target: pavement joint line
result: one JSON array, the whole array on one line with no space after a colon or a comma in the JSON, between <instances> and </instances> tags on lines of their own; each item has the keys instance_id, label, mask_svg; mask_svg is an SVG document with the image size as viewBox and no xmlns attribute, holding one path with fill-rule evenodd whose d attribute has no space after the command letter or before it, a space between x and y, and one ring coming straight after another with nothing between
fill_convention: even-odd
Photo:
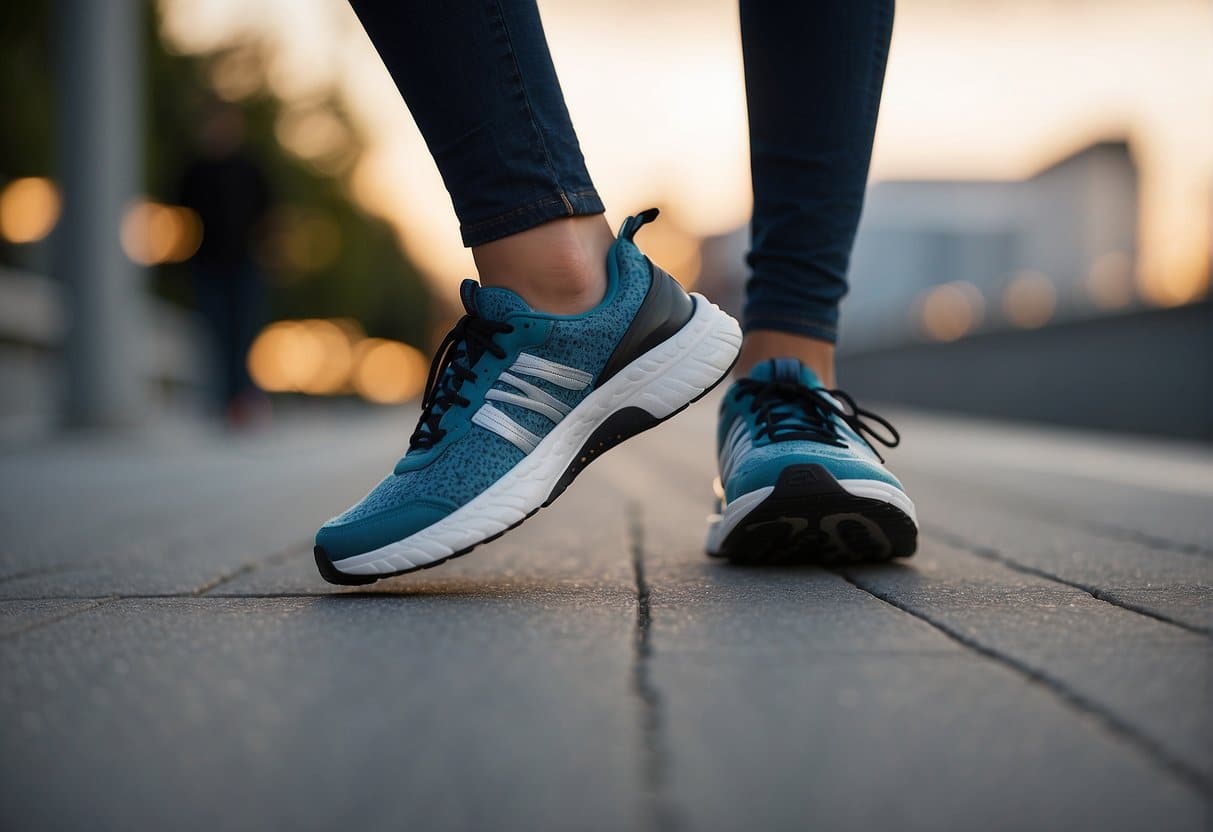
<instances>
[{"instance_id":1,"label":"pavement joint line","mask_svg":"<svg viewBox=\"0 0 1213 832\"><path fill-rule=\"evenodd\" d=\"M225 595L198 595L192 592L160 593L144 593L78 596L65 595L0 597L0 604L10 602L71 601L96 601L101 602L137 600L192 600L215 601L247 599L254 600L263 599L323 598L338 595L350 597L387 597L390 593L345 592L338 590L330 592L319 591L315 592L245 593L240 593Z\"/></svg>"},{"instance_id":2,"label":"pavement joint line","mask_svg":"<svg viewBox=\"0 0 1213 832\"><path fill-rule=\"evenodd\" d=\"M1213 781L1201 771L1174 755L1163 745L1140 731L1132 724L1048 674L1019 659L987 645L956 628L871 587L865 585L853 574L845 569L833 570L856 588L905 613L924 622L960 645L1024 677L1026 681L1038 685L1083 716L1089 717L1106 730L1143 754L1203 798L1213 790Z\"/></svg>"},{"instance_id":3,"label":"pavement joint line","mask_svg":"<svg viewBox=\"0 0 1213 832\"><path fill-rule=\"evenodd\" d=\"M1121 527L1114 524L1096 523L1087 523L1082 527L1094 534L1113 540L1124 540L1157 549L1163 549L1181 554L1187 554L1213 560L1213 549L1196 544L1175 541L1138 530Z\"/></svg>"},{"instance_id":4,"label":"pavement joint line","mask_svg":"<svg viewBox=\"0 0 1213 832\"><path fill-rule=\"evenodd\" d=\"M296 542L264 558L248 562L230 572L213 579L190 593L195 596L203 596L215 589L256 570L283 562L307 548L309 544L305 541L301 543Z\"/></svg>"},{"instance_id":5,"label":"pavement joint line","mask_svg":"<svg viewBox=\"0 0 1213 832\"><path fill-rule=\"evenodd\" d=\"M1191 555L1213 560L1213 548L1194 543L1183 542L1114 524L1087 520L1075 521L1072 515L1055 511L1023 493L1011 491L987 483L965 482L966 491L983 491L987 494L1003 499L1010 497L1015 501L1016 507L1037 516L1073 529L1085 531L1099 537L1115 541L1135 543L1157 549L1162 549L1179 554ZM915 470L914 475L932 479L940 480L929 471Z\"/></svg>"},{"instance_id":6,"label":"pavement joint line","mask_svg":"<svg viewBox=\"0 0 1213 832\"><path fill-rule=\"evenodd\" d=\"M0 635L0 640L24 635L42 628L74 617L85 613L94 611L118 599L112 597L93 599L79 599L93 602L81 608L65 611L64 613L33 622L22 628ZM57 599L43 599L47 600L59 600Z\"/></svg>"},{"instance_id":7,"label":"pavement joint line","mask_svg":"<svg viewBox=\"0 0 1213 832\"><path fill-rule=\"evenodd\" d=\"M639 504L631 501L627 506L627 531L636 590L636 616L633 641L632 690L638 702L640 727L641 779L649 798L646 825L659 832L668 832L683 827L667 793L670 755L665 738L665 715L663 697L653 680L651 670L653 658L652 633L651 591L646 578L642 514Z\"/></svg>"},{"instance_id":8,"label":"pavement joint line","mask_svg":"<svg viewBox=\"0 0 1213 832\"><path fill-rule=\"evenodd\" d=\"M83 571L87 568L78 564L60 563L21 570L0 576L0 584L16 581L32 577L53 574L60 574L75 571Z\"/></svg>"},{"instance_id":9,"label":"pavement joint line","mask_svg":"<svg viewBox=\"0 0 1213 832\"><path fill-rule=\"evenodd\" d=\"M1141 606L1125 602L1105 593L1097 587L1064 578L1042 569L1018 562L992 547L971 543L959 535L937 526L924 524L922 528L924 535L962 550L974 556L1003 566L1013 571L1051 581L1084 592L1096 600L1126 611L1202 636L1213 636L1213 631L1204 627L1179 620Z\"/></svg>"}]
</instances>

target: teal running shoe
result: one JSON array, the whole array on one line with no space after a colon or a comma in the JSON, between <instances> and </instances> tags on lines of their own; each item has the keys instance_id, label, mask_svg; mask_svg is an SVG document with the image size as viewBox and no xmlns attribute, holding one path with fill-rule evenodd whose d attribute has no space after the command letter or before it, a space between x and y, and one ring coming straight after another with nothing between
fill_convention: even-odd
<instances>
[{"instance_id":1,"label":"teal running shoe","mask_svg":"<svg viewBox=\"0 0 1213 832\"><path fill-rule=\"evenodd\" d=\"M761 363L731 386L721 405L718 433L720 476L716 482L717 510L709 519L707 554L745 563L813 562L822 564L881 560L912 555L916 547L917 525L915 508L900 482L883 466L883 459L865 435L891 448L899 444L900 437L889 421L858 407L850 396L839 390L825 390L813 372L796 360L780 358ZM874 431L868 419L886 430L887 436Z\"/></svg>"},{"instance_id":2,"label":"teal running shoe","mask_svg":"<svg viewBox=\"0 0 1213 832\"><path fill-rule=\"evenodd\" d=\"M460 290L466 313L444 339L431 366L419 423L395 469L356 505L324 524L316 535L314 554L321 576L336 584L363 584L438 564L500 535L556 499L587 464L618 443L667 419L710 390L728 373L740 349L741 333L737 321L699 294L688 295L671 276L652 263L632 242L637 230L658 215L654 208L626 220L607 257L608 285L602 303L582 315L564 316L535 312L516 293L466 280Z\"/></svg>"}]
</instances>

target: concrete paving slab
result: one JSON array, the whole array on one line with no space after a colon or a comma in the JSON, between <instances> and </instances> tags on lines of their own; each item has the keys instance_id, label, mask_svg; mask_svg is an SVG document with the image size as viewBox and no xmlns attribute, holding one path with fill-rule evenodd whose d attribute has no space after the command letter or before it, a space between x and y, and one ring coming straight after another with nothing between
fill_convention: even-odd
<instances>
[{"instance_id":1,"label":"concrete paving slab","mask_svg":"<svg viewBox=\"0 0 1213 832\"><path fill-rule=\"evenodd\" d=\"M154 437L143 440L73 441L0 454L0 521L7 530L7 544L0 552L0 597L92 597L116 595L196 592L255 561L309 546L316 525L365 493L390 467L403 430L395 418L365 417L329 428L327 423L291 427L263 436L230 437L189 432L180 437Z\"/></svg>"},{"instance_id":2,"label":"concrete paving slab","mask_svg":"<svg viewBox=\"0 0 1213 832\"><path fill-rule=\"evenodd\" d=\"M1158 547L1213 555L1213 527L1205 516L1213 497L1213 449L1206 443L1142 438L1037 425L1002 423L893 410L891 415L903 434L903 446L890 454L895 466L908 472L922 472L966 484L966 492L994 502L1009 498L1033 516L1064 520L1072 526L1089 528L1115 539L1136 539Z\"/></svg>"},{"instance_id":3,"label":"concrete paving slab","mask_svg":"<svg viewBox=\"0 0 1213 832\"><path fill-rule=\"evenodd\" d=\"M1213 726L1209 714L1209 681L1213 668L1213 647L1207 638L1093 598L1086 592L1011 570L944 544L929 541L916 558L903 564L847 568L840 571L863 589L942 628L959 639L1041 680L1116 731L1126 734L1150 756L1201 788L1213 784Z\"/></svg>"},{"instance_id":4,"label":"concrete paving slab","mask_svg":"<svg viewBox=\"0 0 1213 832\"><path fill-rule=\"evenodd\" d=\"M98 602L91 600L46 599L31 601L8 601L0 600L0 638L16 635L50 622L65 618L95 607Z\"/></svg>"},{"instance_id":5,"label":"concrete paving slab","mask_svg":"<svg viewBox=\"0 0 1213 832\"><path fill-rule=\"evenodd\" d=\"M297 427L249 441L193 440L153 448L82 442L28 449L0 457L0 517L13 531L0 566L0 691L0 825L203 828L628 828L659 829L942 827L1204 828L1209 806L1193 775L1207 776L1199 704L1208 692L1208 640L1192 631L1208 620L1207 513L1191 516L1204 481L1198 467L1167 457L1182 486L1167 492L1159 475L1135 485L1118 474L1118 462L1152 458L1154 447L1099 458L1070 511L1051 512L1026 486L1036 474L995 446L1009 435L1023 454L1029 437L983 426L958 439L989 458L980 477L942 474L930 436L896 457L931 530L918 557L905 566L840 574L814 569L739 569L707 560L700 550L711 500L713 407L710 402L594 463L559 502L511 534L445 566L348 592L321 582L310 561L314 525L359 497L389 465L412 422L404 415ZM1072 437L1076 449L1048 443L1054 469L1090 455L1092 446ZM1139 533L1125 536L1115 522L1140 518ZM1096 580L1102 601L1070 585Z\"/></svg>"},{"instance_id":6,"label":"concrete paving slab","mask_svg":"<svg viewBox=\"0 0 1213 832\"><path fill-rule=\"evenodd\" d=\"M397 594L434 593L474 584L502 586L540 580L546 583L560 582L571 587L605 585L634 592L633 568L628 550L627 498L602 479L589 473L566 492L557 504L540 511L510 533L442 565L362 587L342 588L328 584L317 574L310 546L274 563L247 571L207 591L206 595L301 594L348 592Z\"/></svg>"},{"instance_id":7,"label":"concrete paving slab","mask_svg":"<svg viewBox=\"0 0 1213 832\"><path fill-rule=\"evenodd\" d=\"M1014 498L991 500L943 479L912 472L907 477L927 535L989 558L1001 560L1078 585L1143 612L1175 621L1196 630L1213 631L1213 559L1200 554L1157 547L1134 539L1115 539L1073 524L1034 516L1020 507Z\"/></svg>"},{"instance_id":8,"label":"concrete paving slab","mask_svg":"<svg viewBox=\"0 0 1213 832\"><path fill-rule=\"evenodd\" d=\"M1022 671L961 644L930 623L887 604L833 573L814 569L739 569L704 558L699 537L686 530L703 528L703 500L682 484L694 481L684 461L646 469L661 452L677 457L679 439L670 429L597 463L617 486L630 482L640 518L636 544L643 549L651 622L645 673L661 726L650 753L662 761L663 815L694 829L732 829L743 825L766 829L976 826L1070 826L1118 829L1156 822L1170 828L1199 828L1205 815L1201 790L1159 758ZM1139 670L1164 673L1177 668L1150 660L1151 638L1166 648L1179 646L1160 661L1176 661L1181 652L1190 663L1137 701L1178 702L1188 709L1167 725L1168 737L1194 755L1198 753L1177 730L1194 723L1193 702L1198 695L1202 638L1122 610L1112 610L1131 634L1143 622L1146 633L1135 643ZM1107 608L1079 591L1041 580L1036 605L1081 597ZM935 566L951 579L956 563ZM975 590L975 605L991 602ZM946 585L932 589L946 599Z\"/></svg>"},{"instance_id":9,"label":"concrete paving slab","mask_svg":"<svg viewBox=\"0 0 1213 832\"><path fill-rule=\"evenodd\" d=\"M632 828L638 823L637 704L629 689L634 619L631 594L597 587L573 589L536 582L523 586L470 587L447 593L292 599L124 599L0 642L0 701L5 705L4 754L0 756L0 804L5 826L16 828L328 829L341 827L495 829Z\"/></svg>"}]
</instances>

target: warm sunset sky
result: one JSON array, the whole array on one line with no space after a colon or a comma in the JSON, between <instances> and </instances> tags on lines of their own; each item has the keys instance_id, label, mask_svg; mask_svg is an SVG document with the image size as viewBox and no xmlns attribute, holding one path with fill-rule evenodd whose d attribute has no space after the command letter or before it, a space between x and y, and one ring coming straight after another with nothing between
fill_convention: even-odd
<instances>
[{"instance_id":1,"label":"warm sunset sky","mask_svg":"<svg viewBox=\"0 0 1213 832\"><path fill-rule=\"evenodd\" d=\"M1133 142L1143 174L1143 270L1161 280L1180 280L1207 262L1213 218L1213 3L1201 0L900 0L873 168L873 178L1019 178L1091 140L1127 135ZM744 223L750 208L744 104L737 16L733 0L548 0L540 3L558 70L595 181L607 202L612 221L654 202L668 206L675 222L696 235L720 232ZM343 0L161 0L169 42L183 51L205 52L251 36L271 43L275 59L268 83L276 93L301 105L327 86L336 86L371 145L351 178L355 197L394 222L410 255L437 280L453 285L472 270L436 170L378 58ZM662 128L638 137L630 127L637 122Z\"/></svg>"}]
</instances>

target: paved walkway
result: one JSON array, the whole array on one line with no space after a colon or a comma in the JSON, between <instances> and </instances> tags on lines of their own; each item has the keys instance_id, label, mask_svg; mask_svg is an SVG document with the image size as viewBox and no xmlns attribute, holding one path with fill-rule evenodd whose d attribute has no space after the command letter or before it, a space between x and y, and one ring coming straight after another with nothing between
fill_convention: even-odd
<instances>
[{"instance_id":1,"label":"paved walkway","mask_svg":"<svg viewBox=\"0 0 1213 832\"><path fill-rule=\"evenodd\" d=\"M919 506L925 529L919 555L904 565L847 569L738 569L704 559L700 549L710 494L712 405L708 403L596 462L556 505L499 541L438 569L348 592L323 584L312 567L309 540L316 523L361 495L388 466L412 427L409 414L334 417L234 441L183 435L124 442L64 441L0 454L0 734L0 828L25 828L719 829L1207 828L1213 765L1210 706L1213 557L1213 458L1208 449L909 416L897 420L909 443L892 457Z\"/></svg>"}]
</instances>

